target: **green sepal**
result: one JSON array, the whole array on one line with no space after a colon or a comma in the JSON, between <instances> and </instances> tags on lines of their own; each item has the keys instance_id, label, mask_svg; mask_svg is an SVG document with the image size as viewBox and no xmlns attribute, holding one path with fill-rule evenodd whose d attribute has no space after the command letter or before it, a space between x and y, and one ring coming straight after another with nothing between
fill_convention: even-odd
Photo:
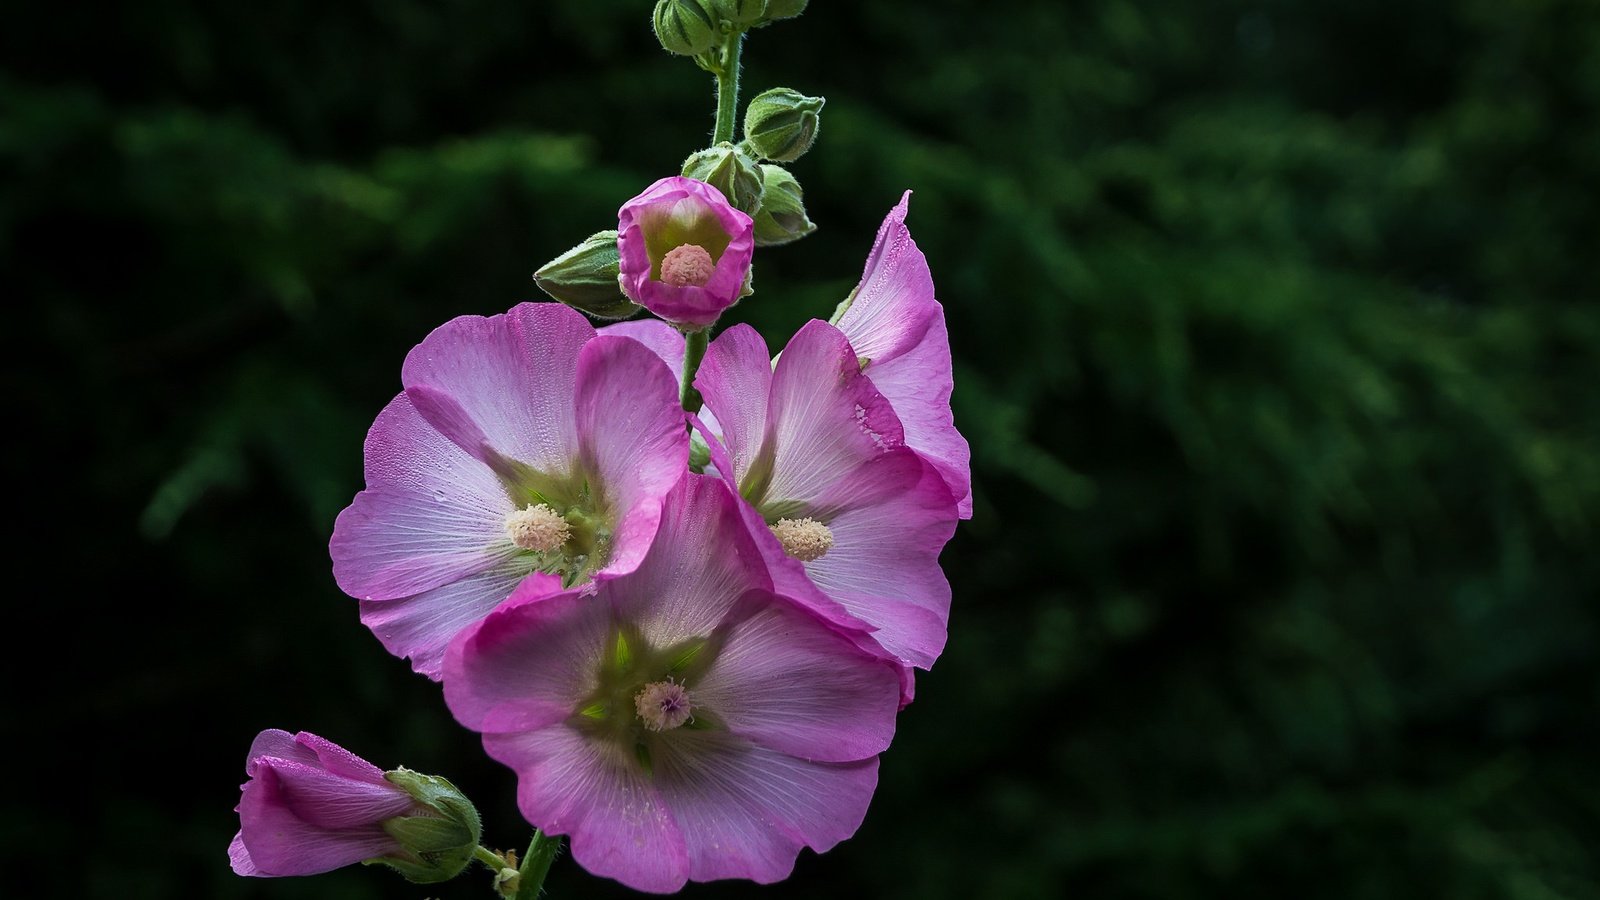
<instances>
[{"instance_id":1,"label":"green sepal","mask_svg":"<svg viewBox=\"0 0 1600 900\"><path fill-rule=\"evenodd\" d=\"M429 775L402 768L385 773L385 779L404 790L420 804L437 812L441 817L454 823L464 831L464 841L469 849L477 844L481 834L481 819L474 805L448 780L438 776Z\"/></svg>"},{"instance_id":2,"label":"green sepal","mask_svg":"<svg viewBox=\"0 0 1600 900\"><path fill-rule=\"evenodd\" d=\"M744 120L745 141L760 158L777 162L791 162L798 159L812 146L820 126L820 113L825 103L824 98L808 96L788 88L775 88L763 92L752 99L746 109Z\"/></svg>"},{"instance_id":3,"label":"green sepal","mask_svg":"<svg viewBox=\"0 0 1600 900\"><path fill-rule=\"evenodd\" d=\"M466 868L465 862L459 869L452 872L440 867L424 862L414 862L392 857L380 857L362 861L362 865L380 865L393 869L412 883L421 884L432 884L451 880ZM471 852L468 851L466 863L471 861Z\"/></svg>"},{"instance_id":4,"label":"green sepal","mask_svg":"<svg viewBox=\"0 0 1600 900\"><path fill-rule=\"evenodd\" d=\"M755 245L759 247L776 246L790 243L814 232L817 226L808 218L803 202L803 192L799 183L787 170L775 165L763 164L761 168L764 185L762 205L753 216Z\"/></svg>"},{"instance_id":5,"label":"green sepal","mask_svg":"<svg viewBox=\"0 0 1600 900\"><path fill-rule=\"evenodd\" d=\"M750 26L760 21L765 15L768 4L767 0L709 0L710 11L719 18L736 26Z\"/></svg>"},{"instance_id":6,"label":"green sepal","mask_svg":"<svg viewBox=\"0 0 1600 900\"><path fill-rule=\"evenodd\" d=\"M691 470L697 473L703 473L705 468L710 462L709 446L697 431L690 434L689 466Z\"/></svg>"},{"instance_id":7,"label":"green sepal","mask_svg":"<svg viewBox=\"0 0 1600 900\"><path fill-rule=\"evenodd\" d=\"M477 842L460 823L448 819L430 816L403 816L385 820L382 824L383 829L409 850L418 855L432 854L457 849L465 845L470 849Z\"/></svg>"},{"instance_id":8,"label":"green sepal","mask_svg":"<svg viewBox=\"0 0 1600 900\"><path fill-rule=\"evenodd\" d=\"M711 185L721 191L730 204L741 211L750 214L760 206L763 192L762 173L754 159L728 142L723 142L713 147L694 153L685 160L681 171L682 175Z\"/></svg>"},{"instance_id":9,"label":"green sepal","mask_svg":"<svg viewBox=\"0 0 1600 900\"><path fill-rule=\"evenodd\" d=\"M625 319L639 312L641 308L622 293L618 281L620 269L616 230L597 232L540 268L533 276L537 285L551 297L595 318L609 320Z\"/></svg>"},{"instance_id":10,"label":"green sepal","mask_svg":"<svg viewBox=\"0 0 1600 900\"><path fill-rule=\"evenodd\" d=\"M660 0L654 8L652 22L655 33L663 49L676 55L693 56L703 53L713 46L721 36L716 19L700 0Z\"/></svg>"},{"instance_id":11,"label":"green sepal","mask_svg":"<svg viewBox=\"0 0 1600 900\"><path fill-rule=\"evenodd\" d=\"M766 25L776 21L795 17L799 15L806 9L808 0L768 0L764 17L760 25Z\"/></svg>"},{"instance_id":12,"label":"green sepal","mask_svg":"<svg viewBox=\"0 0 1600 900\"><path fill-rule=\"evenodd\" d=\"M400 846L404 855L382 857L366 860L364 864L389 866L411 882L426 884L447 881L457 876L472 863L481 834L481 822L478 812L466 797L446 779L402 768L385 773L385 779L404 790L421 806L437 814L393 817L382 822L382 827Z\"/></svg>"}]
</instances>

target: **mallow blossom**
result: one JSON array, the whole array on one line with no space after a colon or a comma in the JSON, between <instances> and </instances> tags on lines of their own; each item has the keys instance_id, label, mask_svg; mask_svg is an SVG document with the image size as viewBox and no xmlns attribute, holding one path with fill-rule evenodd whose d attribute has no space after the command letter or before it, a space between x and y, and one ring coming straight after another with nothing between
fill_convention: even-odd
<instances>
[{"instance_id":1,"label":"mallow blossom","mask_svg":"<svg viewBox=\"0 0 1600 900\"><path fill-rule=\"evenodd\" d=\"M815 589L876 629L871 637L906 664L929 669L945 645L952 590L937 560L957 521L957 503L939 470L907 445L905 431L893 407L861 369L858 352L838 329L816 319L799 329L773 365L762 337L745 324L732 327L712 341L695 382L716 422L727 455L713 453L715 465L749 505L744 509L757 544L768 560L781 593L803 598Z\"/></svg>"},{"instance_id":2,"label":"mallow blossom","mask_svg":"<svg viewBox=\"0 0 1600 900\"><path fill-rule=\"evenodd\" d=\"M619 285L625 295L661 318L691 331L713 324L723 312L748 292L754 246L753 221L748 215L732 207L717 188L685 176L660 179L620 208L618 225Z\"/></svg>"},{"instance_id":3,"label":"mallow blossom","mask_svg":"<svg viewBox=\"0 0 1600 900\"><path fill-rule=\"evenodd\" d=\"M905 223L910 195L908 190L882 223L861 280L836 323L860 355L862 369L892 405L904 429L905 443L936 465L959 502L960 518L971 518L972 506L969 444L955 427L950 400L953 387L952 359L943 309L937 300L926 257L915 244Z\"/></svg>"},{"instance_id":4,"label":"mallow blossom","mask_svg":"<svg viewBox=\"0 0 1600 900\"><path fill-rule=\"evenodd\" d=\"M343 591L361 600L361 619L393 654L410 658L414 669L436 679L445 647L455 634L493 609L531 572L547 573L569 586L629 572L640 562L655 533L662 499L685 471L688 444L674 376L653 352L631 338L598 335L582 314L560 304L527 304L493 317L463 316L440 326L407 355L402 371L404 390L377 417L365 445L366 488L338 518L330 545L335 577Z\"/></svg>"},{"instance_id":5,"label":"mallow blossom","mask_svg":"<svg viewBox=\"0 0 1600 900\"><path fill-rule=\"evenodd\" d=\"M573 857L588 870L644 891L673 892L690 880L745 878L768 884L788 876L802 845L822 852L857 831L876 785L878 755L891 741L900 693L898 666L859 645L860 636L773 592L773 580L741 517L738 501L721 479L688 473L667 501L654 545L634 572L598 583L592 595L561 587L556 579L536 574L503 605L455 639L445 659L445 699L459 722L482 733L486 751L518 773L518 804L526 820L548 833L570 835Z\"/></svg>"},{"instance_id":6,"label":"mallow blossom","mask_svg":"<svg viewBox=\"0 0 1600 900\"><path fill-rule=\"evenodd\" d=\"M371 763L314 734L269 730L259 733L249 750L239 806L240 828L228 851L234 872L248 876L297 876L317 874L360 862L382 862L404 871L415 880L441 880L453 876L469 859L478 838L476 813L444 780L397 770L397 781L411 783L421 796L445 797L444 805L427 805ZM413 837L426 834L426 860L419 852Z\"/></svg>"}]
</instances>

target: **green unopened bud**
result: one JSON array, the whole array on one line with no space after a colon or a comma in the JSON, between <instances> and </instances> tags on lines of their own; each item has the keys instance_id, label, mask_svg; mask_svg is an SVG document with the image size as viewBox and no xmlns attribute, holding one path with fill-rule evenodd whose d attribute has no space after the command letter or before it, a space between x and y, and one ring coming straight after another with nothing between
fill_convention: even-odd
<instances>
[{"instance_id":1,"label":"green unopened bud","mask_svg":"<svg viewBox=\"0 0 1600 900\"><path fill-rule=\"evenodd\" d=\"M753 215L755 244L762 247L785 244L806 236L816 230L816 225L809 220L803 204L803 191L797 180L786 170L777 166L763 164L761 168L764 180L763 200L760 209Z\"/></svg>"},{"instance_id":2,"label":"green unopened bud","mask_svg":"<svg viewBox=\"0 0 1600 900\"><path fill-rule=\"evenodd\" d=\"M700 0L659 0L654 9L653 18L653 27L659 42L668 52L679 55L692 56L702 53L711 48L720 37L717 20Z\"/></svg>"},{"instance_id":3,"label":"green unopened bud","mask_svg":"<svg viewBox=\"0 0 1600 900\"><path fill-rule=\"evenodd\" d=\"M768 0L763 24L774 21L791 18L799 15L805 10L808 0Z\"/></svg>"},{"instance_id":4,"label":"green unopened bud","mask_svg":"<svg viewBox=\"0 0 1600 900\"><path fill-rule=\"evenodd\" d=\"M597 232L548 263L534 274L534 279L540 288L554 298L585 313L600 319L622 319L634 315L640 308L623 294L618 286L619 261L616 230Z\"/></svg>"},{"instance_id":5,"label":"green unopened bud","mask_svg":"<svg viewBox=\"0 0 1600 900\"><path fill-rule=\"evenodd\" d=\"M748 214L759 208L763 191L761 173L755 160L729 143L723 142L716 146L693 154L685 160L681 175L713 185L722 192L731 205Z\"/></svg>"},{"instance_id":6,"label":"green unopened bud","mask_svg":"<svg viewBox=\"0 0 1600 900\"><path fill-rule=\"evenodd\" d=\"M822 97L810 97L788 88L776 88L757 95L748 105L744 119L745 141L760 158L777 162L791 162L799 158L812 146L820 125L820 112L825 102Z\"/></svg>"},{"instance_id":7,"label":"green unopened bud","mask_svg":"<svg viewBox=\"0 0 1600 900\"><path fill-rule=\"evenodd\" d=\"M384 774L385 778L411 795L422 808L416 815L401 816L385 820L381 826L403 849L405 856L383 856L365 862L389 866L414 883L437 883L454 878L472 862L481 834L481 823L477 811L466 797L447 780L401 768Z\"/></svg>"},{"instance_id":8,"label":"green unopened bud","mask_svg":"<svg viewBox=\"0 0 1600 900\"><path fill-rule=\"evenodd\" d=\"M708 0L713 13L723 20L738 26L748 26L761 20L768 6L767 0Z\"/></svg>"}]
</instances>

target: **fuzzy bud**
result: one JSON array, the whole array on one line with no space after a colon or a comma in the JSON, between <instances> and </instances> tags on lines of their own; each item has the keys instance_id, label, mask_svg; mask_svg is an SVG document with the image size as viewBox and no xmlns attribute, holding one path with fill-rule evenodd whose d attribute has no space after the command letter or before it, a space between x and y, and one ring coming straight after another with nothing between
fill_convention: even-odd
<instances>
[{"instance_id":1,"label":"fuzzy bud","mask_svg":"<svg viewBox=\"0 0 1600 900\"><path fill-rule=\"evenodd\" d=\"M639 311L639 307L622 294L618 286L619 261L616 230L598 232L543 266L533 276L538 286L553 298L596 318L612 320L628 318Z\"/></svg>"},{"instance_id":2,"label":"fuzzy bud","mask_svg":"<svg viewBox=\"0 0 1600 900\"><path fill-rule=\"evenodd\" d=\"M775 88L757 95L748 105L744 120L745 141L760 158L777 162L791 162L801 157L812 146L820 125L820 112L825 102L823 98L807 96L788 88Z\"/></svg>"},{"instance_id":3,"label":"fuzzy bud","mask_svg":"<svg viewBox=\"0 0 1600 900\"><path fill-rule=\"evenodd\" d=\"M762 207L753 215L755 242L757 246L776 246L792 242L808 235L816 230L816 225L808 218L803 202L802 187L790 172L778 166L763 164L761 168L764 184Z\"/></svg>"},{"instance_id":4,"label":"fuzzy bud","mask_svg":"<svg viewBox=\"0 0 1600 900\"><path fill-rule=\"evenodd\" d=\"M760 21L766 12L768 4L767 0L708 0L712 12L723 20L740 27L747 27Z\"/></svg>"},{"instance_id":5,"label":"fuzzy bud","mask_svg":"<svg viewBox=\"0 0 1600 900\"><path fill-rule=\"evenodd\" d=\"M760 206L763 191L761 171L755 161L727 141L698 152L685 159L681 175L706 183L717 188L734 208L749 214Z\"/></svg>"},{"instance_id":6,"label":"fuzzy bud","mask_svg":"<svg viewBox=\"0 0 1600 900\"><path fill-rule=\"evenodd\" d=\"M762 25L775 21L796 17L802 13L806 8L808 0L768 0Z\"/></svg>"},{"instance_id":7,"label":"fuzzy bud","mask_svg":"<svg viewBox=\"0 0 1600 900\"><path fill-rule=\"evenodd\" d=\"M716 42L720 36L716 18L700 0L659 0L653 11L653 25L655 33L662 47L670 53L687 56L694 56L709 50Z\"/></svg>"},{"instance_id":8,"label":"fuzzy bud","mask_svg":"<svg viewBox=\"0 0 1600 900\"><path fill-rule=\"evenodd\" d=\"M393 868L413 883L436 883L452 879L472 862L481 831L479 814L467 798L448 780L401 768L384 774L385 779L408 793L428 814L391 818L382 823L383 830L400 844L405 853L371 861Z\"/></svg>"}]
</instances>

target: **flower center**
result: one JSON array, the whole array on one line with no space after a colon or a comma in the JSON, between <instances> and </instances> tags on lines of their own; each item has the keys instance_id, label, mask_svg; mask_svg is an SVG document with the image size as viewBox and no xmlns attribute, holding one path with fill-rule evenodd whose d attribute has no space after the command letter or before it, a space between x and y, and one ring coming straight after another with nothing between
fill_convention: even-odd
<instances>
[{"instance_id":1,"label":"flower center","mask_svg":"<svg viewBox=\"0 0 1600 900\"><path fill-rule=\"evenodd\" d=\"M770 529L788 555L804 562L810 562L822 557L834 546L833 534L827 525L810 517L796 519L780 518Z\"/></svg>"},{"instance_id":2,"label":"flower center","mask_svg":"<svg viewBox=\"0 0 1600 900\"><path fill-rule=\"evenodd\" d=\"M715 264L709 252L698 244L685 243L666 253L660 265L660 280L670 285L681 287L686 286L703 286L709 282L714 271Z\"/></svg>"},{"instance_id":3,"label":"flower center","mask_svg":"<svg viewBox=\"0 0 1600 900\"><path fill-rule=\"evenodd\" d=\"M571 529L567 521L546 504L540 503L513 512L505 521L505 531L512 542L521 549L547 553L559 550L571 536Z\"/></svg>"},{"instance_id":4,"label":"flower center","mask_svg":"<svg viewBox=\"0 0 1600 900\"><path fill-rule=\"evenodd\" d=\"M656 732L677 728L692 718L693 707L689 693L683 685L670 679L666 681L647 683L634 699L636 713L647 729Z\"/></svg>"}]
</instances>

